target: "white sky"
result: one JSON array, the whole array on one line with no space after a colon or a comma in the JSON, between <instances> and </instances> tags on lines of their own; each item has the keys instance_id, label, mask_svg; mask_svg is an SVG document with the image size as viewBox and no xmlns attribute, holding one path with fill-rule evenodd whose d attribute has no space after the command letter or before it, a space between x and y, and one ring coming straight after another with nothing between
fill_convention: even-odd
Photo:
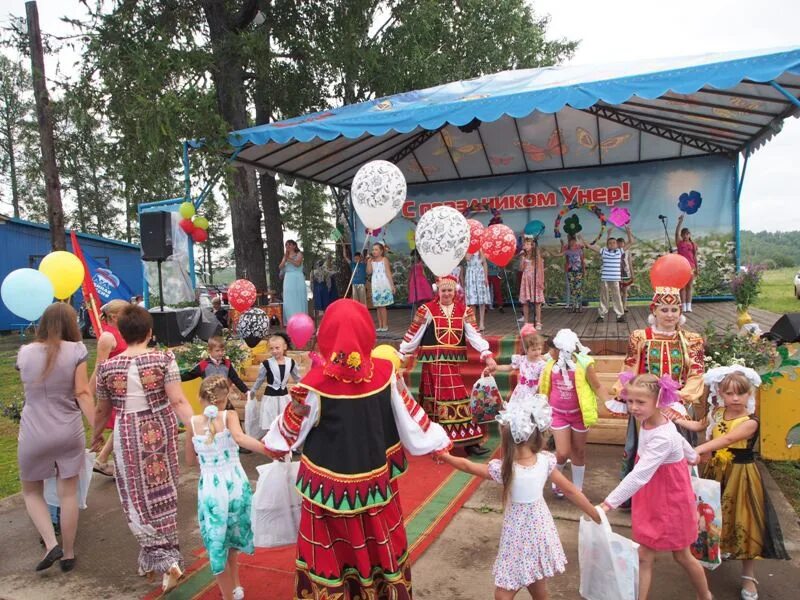
<instances>
[{"instance_id":1,"label":"white sky","mask_svg":"<svg viewBox=\"0 0 800 600\"><path fill-rule=\"evenodd\" d=\"M537 14L551 14L549 37L565 37L582 40L573 62L586 64L645 58L653 58L735 50L800 45L800 3L796 0L672 0L666 4L637 0L613 0L606 2L591 0L536 0L532 3ZM750 230L800 230L800 170L795 163L800 149L800 119L787 120L782 132L750 158L742 195L741 227ZM40 23L44 31L63 35L74 32L58 20L62 16L81 17L85 11L77 0L38 0ZM6 24L9 14L25 16L24 0L0 0L0 25ZM68 69L77 56L65 53L59 57L62 69ZM49 57L46 66L49 78L55 75L56 57Z\"/></svg>"},{"instance_id":2,"label":"white sky","mask_svg":"<svg viewBox=\"0 0 800 600\"><path fill-rule=\"evenodd\" d=\"M800 3L796 0L672 0L658 3L645 0L613 0L606 2L587 0L536 0L531 3L538 14L550 14L549 38L580 39L581 43L571 63L588 64L627 60L789 46L800 46ZM741 229L783 231L800 229L800 169L797 164L800 148L800 119L785 120L783 131L750 157L741 198Z\"/></svg>"}]
</instances>

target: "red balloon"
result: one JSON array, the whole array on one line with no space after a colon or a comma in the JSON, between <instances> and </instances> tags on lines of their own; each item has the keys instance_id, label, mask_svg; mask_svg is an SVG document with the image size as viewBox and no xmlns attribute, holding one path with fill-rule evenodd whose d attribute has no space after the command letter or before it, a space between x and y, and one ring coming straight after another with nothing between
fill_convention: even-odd
<instances>
[{"instance_id":1,"label":"red balloon","mask_svg":"<svg viewBox=\"0 0 800 600\"><path fill-rule=\"evenodd\" d=\"M236 310L240 312L244 312L253 306L257 296L257 292L254 284L244 279L240 279L233 282L228 289L228 299L231 306Z\"/></svg>"},{"instance_id":2,"label":"red balloon","mask_svg":"<svg viewBox=\"0 0 800 600\"><path fill-rule=\"evenodd\" d=\"M685 257L677 254L669 254L660 257L654 262L650 270L650 278L653 288L662 287L683 288L691 279L693 274L691 265Z\"/></svg>"},{"instance_id":3,"label":"red balloon","mask_svg":"<svg viewBox=\"0 0 800 600\"><path fill-rule=\"evenodd\" d=\"M478 221L474 219L468 219L467 222L470 228L470 240L467 253L472 254L476 253L481 248L481 244L484 233L484 226Z\"/></svg>"},{"instance_id":4,"label":"red balloon","mask_svg":"<svg viewBox=\"0 0 800 600\"><path fill-rule=\"evenodd\" d=\"M208 240L208 233L205 229L195 228L191 233L192 238L195 243L202 243Z\"/></svg>"},{"instance_id":5,"label":"red balloon","mask_svg":"<svg viewBox=\"0 0 800 600\"><path fill-rule=\"evenodd\" d=\"M481 248L488 260L500 267L504 267L509 263L516 253L516 239L513 231L507 226L503 224L494 224L485 229L482 239Z\"/></svg>"},{"instance_id":6,"label":"red balloon","mask_svg":"<svg viewBox=\"0 0 800 600\"><path fill-rule=\"evenodd\" d=\"M195 226L191 219L182 219L179 223L179 225L184 232L188 235L192 235L195 230Z\"/></svg>"}]
</instances>

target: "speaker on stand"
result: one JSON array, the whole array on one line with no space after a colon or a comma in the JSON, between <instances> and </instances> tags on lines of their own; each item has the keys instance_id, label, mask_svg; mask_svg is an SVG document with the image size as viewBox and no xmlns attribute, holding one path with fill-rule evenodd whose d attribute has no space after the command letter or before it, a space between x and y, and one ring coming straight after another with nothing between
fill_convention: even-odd
<instances>
[{"instance_id":1,"label":"speaker on stand","mask_svg":"<svg viewBox=\"0 0 800 600\"><path fill-rule=\"evenodd\" d=\"M140 213L140 232L142 261L157 261L159 296L159 302L162 313L164 306L163 301L162 262L172 255L173 249L171 212L165 211L153 211Z\"/></svg>"}]
</instances>

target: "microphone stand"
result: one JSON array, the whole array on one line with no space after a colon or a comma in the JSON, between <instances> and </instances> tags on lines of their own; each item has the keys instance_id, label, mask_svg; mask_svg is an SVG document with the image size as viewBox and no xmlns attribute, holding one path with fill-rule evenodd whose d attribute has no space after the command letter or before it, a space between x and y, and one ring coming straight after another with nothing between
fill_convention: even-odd
<instances>
[{"instance_id":1,"label":"microphone stand","mask_svg":"<svg viewBox=\"0 0 800 600\"><path fill-rule=\"evenodd\" d=\"M662 223L664 229L666 242L667 247L670 254L675 252L671 244L671 239L667 227L667 217L659 217Z\"/></svg>"}]
</instances>

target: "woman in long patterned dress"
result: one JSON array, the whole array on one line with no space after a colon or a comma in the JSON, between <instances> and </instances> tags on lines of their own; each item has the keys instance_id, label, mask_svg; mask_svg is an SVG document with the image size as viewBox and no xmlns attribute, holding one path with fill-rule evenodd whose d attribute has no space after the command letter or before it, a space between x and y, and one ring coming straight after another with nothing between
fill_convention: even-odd
<instances>
[{"instance_id":1,"label":"woman in long patterned dress","mask_svg":"<svg viewBox=\"0 0 800 600\"><path fill-rule=\"evenodd\" d=\"M633 331L630 335L624 371L634 374L650 373L659 377L667 375L680 384L679 397L690 418L694 416L695 408L701 401L704 389L703 379L704 367L704 341L699 334L682 329L686 319L682 314L679 289L670 287L657 287L650 306L649 327ZM638 429L635 419L629 417L621 474L623 478L632 470L638 446ZM610 400L605 404L611 411L620 414L628 413L625 404L617 400ZM692 445L696 445L696 434L679 427L679 431ZM618 397L623 385L618 381L612 389L612 397Z\"/></svg>"},{"instance_id":2,"label":"woman in long patterned dress","mask_svg":"<svg viewBox=\"0 0 800 600\"><path fill-rule=\"evenodd\" d=\"M182 391L178 367L171 352L148 349L148 343L152 335L152 316L138 305L124 308L118 320L118 328L128 347L123 353L104 362L97 370L97 394L98 404L94 422L93 449L103 445L102 433L113 405L117 412L114 430L114 454L117 488L128 525L140 545L138 566L140 575L163 574L162 589L167 591L175 586L182 575L183 562L178 543L177 519L178 449L178 426L176 416L184 423L190 423L192 410Z\"/></svg>"},{"instance_id":3,"label":"woman in long patterned dress","mask_svg":"<svg viewBox=\"0 0 800 600\"><path fill-rule=\"evenodd\" d=\"M415 455L448 450L452 445L441 427L430 420L396 377L391 361L370 357L377 336L367 307L347 298L333 303L322 319L318 336L320 351L328 362L314 366L291 392L292 400L264 438L267 451L277 456L303 448L296 485L302 500L296 559L295 598L318 598L410 600L412 596L410 563L397 479L407 468L405 449Z\"/></svg>"}]
</instances>

